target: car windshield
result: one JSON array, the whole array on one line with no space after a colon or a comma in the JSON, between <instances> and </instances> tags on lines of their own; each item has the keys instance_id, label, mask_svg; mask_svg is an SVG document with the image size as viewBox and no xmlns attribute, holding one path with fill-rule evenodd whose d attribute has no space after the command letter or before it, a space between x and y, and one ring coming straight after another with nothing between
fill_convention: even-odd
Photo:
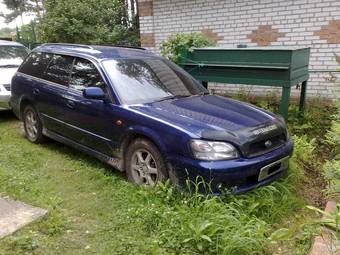
<instances>
[{"instance_id":1,"label":"car windshield","mask_svg":"<svg viewBox=\"0 0 340 255\"><path fill-rule=\"evenodd\" d=\"M0 48L0 67L9 67L13 66L14 67L18 67L28 54L28 52L26 48L22 46L7 46L1 45Z\"/></svg>"},{"instance_id":2,"label":"car windshield","mask_svg":"<svg viewBox=\"0 0 340 255\"><path fill-rule=\"evenodd\" d=\"M188 74L176 65L169 61L164 59L153 58L154 59L135 59L107 60L103 61L104 68L109 75L112 82L120 98L124 104L136 104L159 101L177 97L184 97L208 93L206 89Z\"/></svg>"}]
</instances>

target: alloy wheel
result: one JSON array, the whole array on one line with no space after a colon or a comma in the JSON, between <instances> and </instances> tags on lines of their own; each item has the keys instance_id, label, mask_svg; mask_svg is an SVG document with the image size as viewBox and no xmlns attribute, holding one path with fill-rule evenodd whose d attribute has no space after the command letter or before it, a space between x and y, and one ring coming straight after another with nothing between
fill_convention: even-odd
<instances>
[{"instance_id":1,"label":"alloy wheel","mask_svg":"<svg viewBox=\"0 0 340 255\"><path fill-rule=\"evenodd\" d=\"M26 112L25 120L27 135L28 135L30 139L35 140L38 134L38 126L37 117L35 113L32 111L30 110Z\"/></svg>"},{"instance_id":2,"label":"alloy wheel","mask_svg":"<svg viewBox=\"0 0 340 255\"><path fill-rule=\"evenodd\" d=\"M155 186L157 182L158 178L158 173L157 164L154 158L150 152L144 149L139 149L134 152L132 158L131 162L132 174L133 179L139 184L142 185Z\"/></svg>"}]
</instances>

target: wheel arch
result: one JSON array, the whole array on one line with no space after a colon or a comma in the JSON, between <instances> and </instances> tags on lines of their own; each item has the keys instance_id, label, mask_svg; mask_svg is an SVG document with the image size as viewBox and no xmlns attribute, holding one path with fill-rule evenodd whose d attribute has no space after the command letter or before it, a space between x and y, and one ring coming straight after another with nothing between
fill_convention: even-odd
<instances>
[{"instance_id":1,"label":"wheel arch","mask_svg":"<svg viewBox=\"0 0 340 255\"><path fill-rule=\"evenodd\" d=\"M23 113L24 109L27 105L32 105L30 106L34 107L34 104L32 100L26 97L22 97L24 98L21 98L19 105L19 117L22 121L23 117Z\"/></svg>"},{"instance_id":2,"label":"wheel arch","mask_svg":"<svg viewBox=\"0 0 340 255\"><path fill-rule=\"evenodd\" d=\"M149 129L145 130L145 128L139 128L135 129L135 128L129 130L122 140L120 147L121 157L124 161L126 154L127 149L130 144L135 140L139 138L143 138L148 140L153 143L160 152L165 160L165 155L166 151L165 146L164 144L159 141L161 141L161 137L155 132L153 130L149 130ZM125 170L125 165L124 168Z\"/></svg>"}]
</instances>

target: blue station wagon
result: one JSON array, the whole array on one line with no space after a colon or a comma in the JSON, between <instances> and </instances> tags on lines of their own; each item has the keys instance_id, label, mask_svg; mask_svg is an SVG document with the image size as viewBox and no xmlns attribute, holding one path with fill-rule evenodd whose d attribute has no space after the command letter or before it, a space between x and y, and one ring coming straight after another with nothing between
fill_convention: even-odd
<instances>
[{"instance_id":1,"label":"blue station wagon","mask_svg":"<svg viewBox=\"0 0 340 255\"><path fill-rule=\"evenodd\" d=\"M293 144L289 137L284 120L280 117L251 105L224 97L212 95L196 80L175 64L144 49L115 47L62 44L45 44L33 50L20 67L12 81L12 89L11 106L16 115L24 122L26 136L32 143L41 143L48 137L88 153L118 169L125 172L129 180L135 184L155 186L158 182L170 179L176 186L183 187L188 179L195 180L200 177L210 184L212 192L219 194L225 190L237 193L245 192L259 186L267 184L280 177L288 169L288 162L293 150Z\"/></svg>"}]
</instances>

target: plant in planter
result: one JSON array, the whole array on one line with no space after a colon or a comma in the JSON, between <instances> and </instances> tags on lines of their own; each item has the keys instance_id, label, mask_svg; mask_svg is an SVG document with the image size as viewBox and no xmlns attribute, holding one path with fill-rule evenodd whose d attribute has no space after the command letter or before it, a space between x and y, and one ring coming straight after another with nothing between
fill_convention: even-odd
<instances>
[{"instance_id":1,"label":"plant in planter","mask_svg":"<svg viewBox=\"0 0 340 255\"><path fill-rule=\"evenodd\" d=\"M190 52L196 47L201 47L216 46L216 41L213 40L206 37L202 34L197 32L187 34L181 33L172 35L168 40L164 41L161 45L161 54L165 57L178 64L182 61L182 57L186 52Z\"/></svg>"}]
</instances>

